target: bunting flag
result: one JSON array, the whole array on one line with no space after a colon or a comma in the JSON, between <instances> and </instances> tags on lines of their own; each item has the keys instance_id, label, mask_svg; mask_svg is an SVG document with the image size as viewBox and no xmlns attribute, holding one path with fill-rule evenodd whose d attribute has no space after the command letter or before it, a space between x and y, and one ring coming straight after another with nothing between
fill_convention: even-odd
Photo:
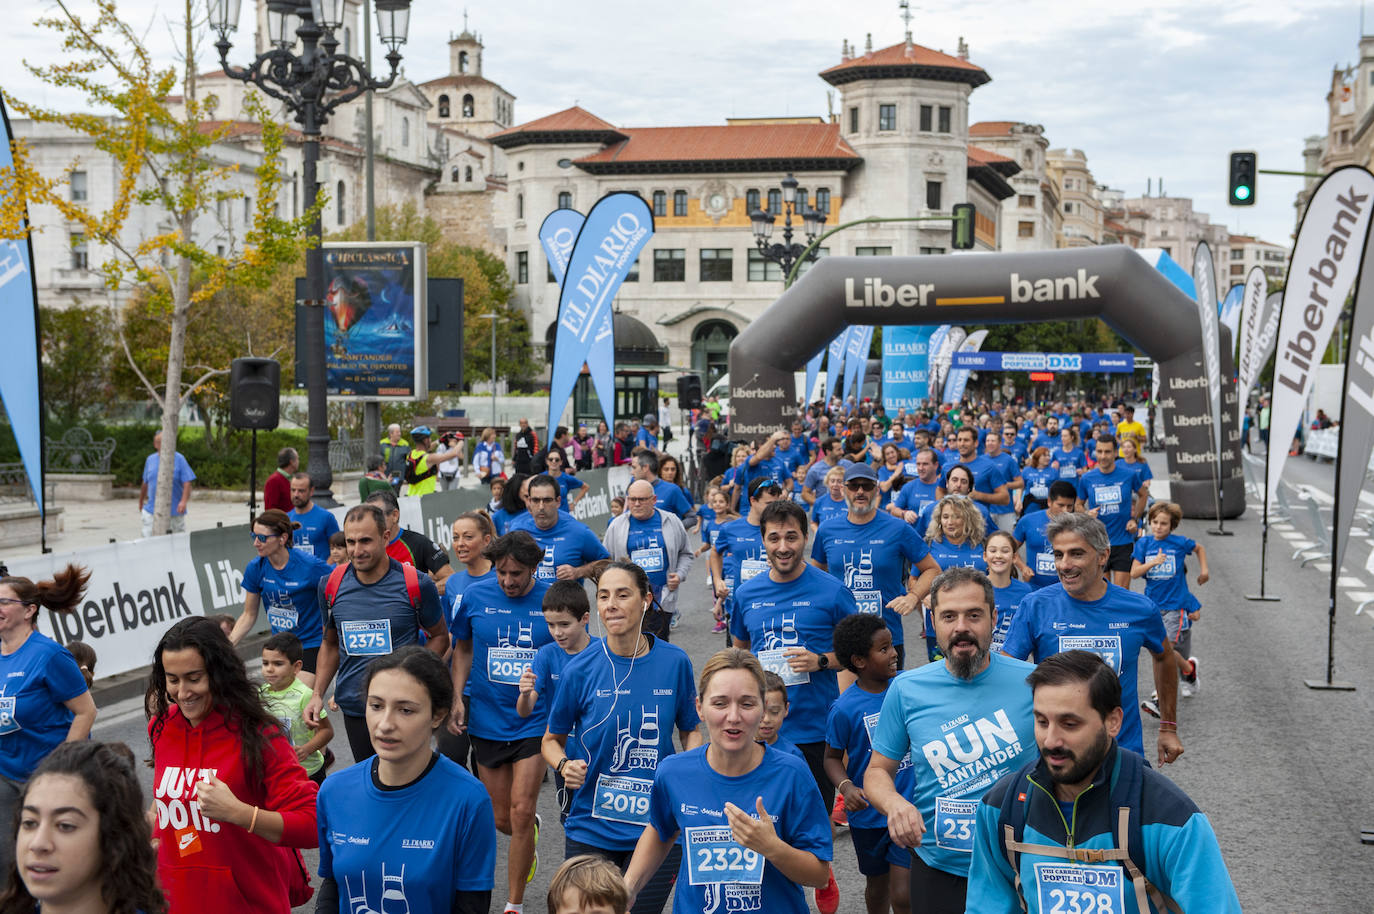
<instances>
[{"instance_id":1,"label":"bunting flag","mask_svg":"<svg viewBox=\"0 0 1374 914\"><path fill-rule=\"evenodd\" d=\"M565 280L561 283L559 314L551 379L547 432L550 439L584 364L588 366L608 427L614 427L615 365L612 302L622 282L655 229L652 212L647 203L635 193L615 191L601 198L592 208L579 229L569 260Z\"/></svg>"},{"instance_id":2,"label":"bunting flag","mask_svg":"<svg viewBox=\"0 0 1374 914\"><path fill-rule=\"evenodd\" d=\"M0 239L0 311L9 341L4 359L0 359L0 393L42 521L45 517L44 497L43 422L41 398L40 348L37 295L31 241L26 238L21 240ZM4 130L3 145L0 149L0 173L13 170L12 133L2 94L0 97L0 116Z\"/></svg>"},{"instance_id":3,"label":"bunting flag","mask_svg":"<svg viewBox=\"0 0 1374 914\"><path fill-rule=\"evenodd\" d=\"M1360 166L1344 166L1328 174L1314 189L1299 228L1287 274L1276 334L1277 358L1274 371L1270 418L1270 442L1266 462L1266 507L1273 502L1289 451L1285 445L1296 431L1319 364L1360 268L1360 260L1370 224L1371 197L1374 193L1374 175Z\"/></svg>"}]
</instances>

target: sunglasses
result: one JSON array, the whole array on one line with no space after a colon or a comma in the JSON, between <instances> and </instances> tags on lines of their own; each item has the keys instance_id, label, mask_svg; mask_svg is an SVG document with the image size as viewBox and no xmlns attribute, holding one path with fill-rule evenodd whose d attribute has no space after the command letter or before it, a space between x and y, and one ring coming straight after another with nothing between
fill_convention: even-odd
<instances>
[{"instance_id":1,"label":"sunglasses","mask_svg":"<svg viewBox=\"0 0 1374 914\"><path fill-rule=\"evenodd\" d=\"M845 484L846 489L853 491L872 491L876 489L876 484L869 480L855 480Z\"/></svg>"},{"instance_id":2,"label":"sunglasses","mask_svg":"<svg viewBox=\"0 0 1374 914\"><path fill-rule=\"evenodd\" d=\"M253 531L251 535L254 542L259 543L263 543L272 538L283 534L259 534Z\"/></svg>"}]
</instances>

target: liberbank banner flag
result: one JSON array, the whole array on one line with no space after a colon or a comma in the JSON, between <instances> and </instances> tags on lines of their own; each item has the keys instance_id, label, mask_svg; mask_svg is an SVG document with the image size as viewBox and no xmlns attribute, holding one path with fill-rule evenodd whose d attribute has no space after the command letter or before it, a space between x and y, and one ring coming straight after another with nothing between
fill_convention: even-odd
<instances>
[{"instance_id":1,"label":"liberbank banner flag","mask_svg":"<svg viewBox=\"0 0 1374 914\"><path fill-rule=\"evenodd\" d=\"M654 231L653 213L647 203L635 193L615 192L602 197L590 210L577 235L561 291L550 392L548 430L551 434L572 392L584 363L588 365L609 428L614 424L614 375L615 367L612 313L612 301L625 277Z\"/></svg>"},{"instance_id":2,"label":"liberbank banner flag","mask_svg":"<svg viewBox=\"0 0 1374 914\"><path fill-rule=\"evenodd\" d=\"M1277 442L1288 441L1297 428L1320 361L1358 272L1369 226L1374 194L1374 175L1360 166L1344 166L1327 175L1313 192L1300 225L1288 271L1276 338L1277 350L1271 405L1271 440ZM1286 447L1270 447L1266 462L1266 507L1273 500L1288 454Z\"/></svg>"},{"instance_id":3,"label":"liberbank banner flag","mask_svg":"<svg viewBox=\"0 0 1374 914\"><path fill-rule=\"evenodd\" d=\"M956 405L962 401L969 377L971 373L970 369L953 367L953 356L951 362L951 367L945 387L943 400ZM978 330L968 335L960 346L959 352L977 352L988 334L988 330Z\"/></svg>"},{"instance_id":4,"label":"liberbank banner flag","mask_svg":"<svg viewBox=\"0 0 1374 914\"><path fill-rule=\"evenodd\" d=\"M1337 483L1333 512L1334 550L1333 577L1340 574L1371 453L1374 449L1374 255L1374 232L1369 232L1366 238L1352 311L1349 348L1346 364L1337 456ZM1365 270L1362 265L1365 260L1371 261L1371 269Z\"/></svg>"},{"instance_id":5,"label":"liberbank banner flag","mask_svg":"<svg viewBox=\"0 0 1374 914\"><path fill-rule=\"evenodd\" d=\"M1242 287L1237 353L1238 379L1237 393L1241 407L1236 411L1238 428L1243 427L1246 398L1260 370L1256 363L1258 352L1256 344L1266 316L1265 292L1267 285L1263 268L1256 266L1250 270Z\"/></svg>"},{"instance_id":6,"label":"liberbank banner flag","mask_svg":"<svg viewBox=\"0 0 1374 914\"><path fill-rule=\"evenodd\" d=\"M0 359L0 393L40 515L44 518L43 449L37 303L31 242L28 238L21 240L0 239L0 316L8 343L4 359ZM2 96L0 96L0 118L3 122L3 142L0 146L0 176L13 169L10 125Z\"/></svg>"},{"instance_id":7,"label":"liberbank banner flag","mask_svg":"<svg viewBox=\"0 0 1374 914\"><path fill-rule=\"evenodd\" d=\"M1203 342L1203 364L1208 387L1215 465L1219 474L1222 451L1221 406L1221 384L1219 324L1213 261L1209 246L1205 241L1198 243L1194 253L1193 276Z\"/></svg>"},{"instance_id":8,"label":"liberbank banner flag","mask_svg":"<svg viewBox=\"0 0 1374 914\"><path fill-rule=\"evenodd\" d=\"M936 328L929 325L911 326L887 326L883 328L882 347L882 403L890 415L899 409L917 410L928 396L929 339Z\"/></svg>"}]
</instances>

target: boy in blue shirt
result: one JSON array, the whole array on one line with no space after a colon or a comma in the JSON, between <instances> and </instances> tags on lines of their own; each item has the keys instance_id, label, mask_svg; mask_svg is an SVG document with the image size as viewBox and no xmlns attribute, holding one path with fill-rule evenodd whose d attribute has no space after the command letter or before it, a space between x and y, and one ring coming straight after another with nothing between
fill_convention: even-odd
<instances>
[{"instance_id":1,"label":"boy in blue shirt","mask_svg":"<svg viewBox=\"0 0 1374 914\"><path fill-rule=\"evenodd\" d=\"M859 613L841 620L834 632L835 653L841 665L857 676L856 682L844 691L830 709L827 722L825 769L843 799L860 872L866 877L865 900L868 914L885 914L890 909L897 914L909 912L909 853L892 842L887 827L886 817L870 806L862 785L872 752L871 734L877 723L890 682L900 671L897 652L890 633L880 616ZM910 755L903 759L895 779L897 790L909 797L915 788Z\"/></svg>"},{"instance_id":2,"label":"boy in blue shirt","mask_svg":"<svg viewBox=\"0 0 1374 914\"><path fill-rule=\"evenodd\" d=\"M1156 502L1148 511L1148 523L1152 536L1139 538L1134 545L1131 578L1146 577L1145 593L1158 607L1167 632L1177 651L1181 694L1188 698L1198 692L1197 658L1191 655L1191 626L1200 616L1201 604L1188 588L1185 557L1196 552L1199 562L1198 585L1205 584L1210 579L1205 548L1194 540L1174 534L1182 516L1181 508L1174 503ZM1156 699L1142 703L1142 709L1158 717Z\"/></svg>"}]
</instances>

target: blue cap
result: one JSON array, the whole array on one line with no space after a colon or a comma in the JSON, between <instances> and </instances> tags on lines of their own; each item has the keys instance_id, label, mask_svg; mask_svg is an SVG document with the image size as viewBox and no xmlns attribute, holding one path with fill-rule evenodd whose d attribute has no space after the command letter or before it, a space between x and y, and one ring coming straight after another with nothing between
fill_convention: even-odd
<instances>
[{"instance_id":1,"label":"blue cap","mask_svg":"<svg viewBox=\"0 0 1374 914\"><path fill-rule=\"evenodd\" d=\"M411 437L430 437L432 433L430 427L423 425L412 428L410 433Z\"/></svg>"},{"instance_id":2,"label":"blue cap","mask_svg":"<svg viewBox=\"0 0 1374 914\"><path fill-rule=\"evenodd\" d=\"M857 462L850 465L845 471L844 482L847 483L856 479L864 479L877 482L877 476L873 469L866 463Z\"/></svg>"}]
</instances>

